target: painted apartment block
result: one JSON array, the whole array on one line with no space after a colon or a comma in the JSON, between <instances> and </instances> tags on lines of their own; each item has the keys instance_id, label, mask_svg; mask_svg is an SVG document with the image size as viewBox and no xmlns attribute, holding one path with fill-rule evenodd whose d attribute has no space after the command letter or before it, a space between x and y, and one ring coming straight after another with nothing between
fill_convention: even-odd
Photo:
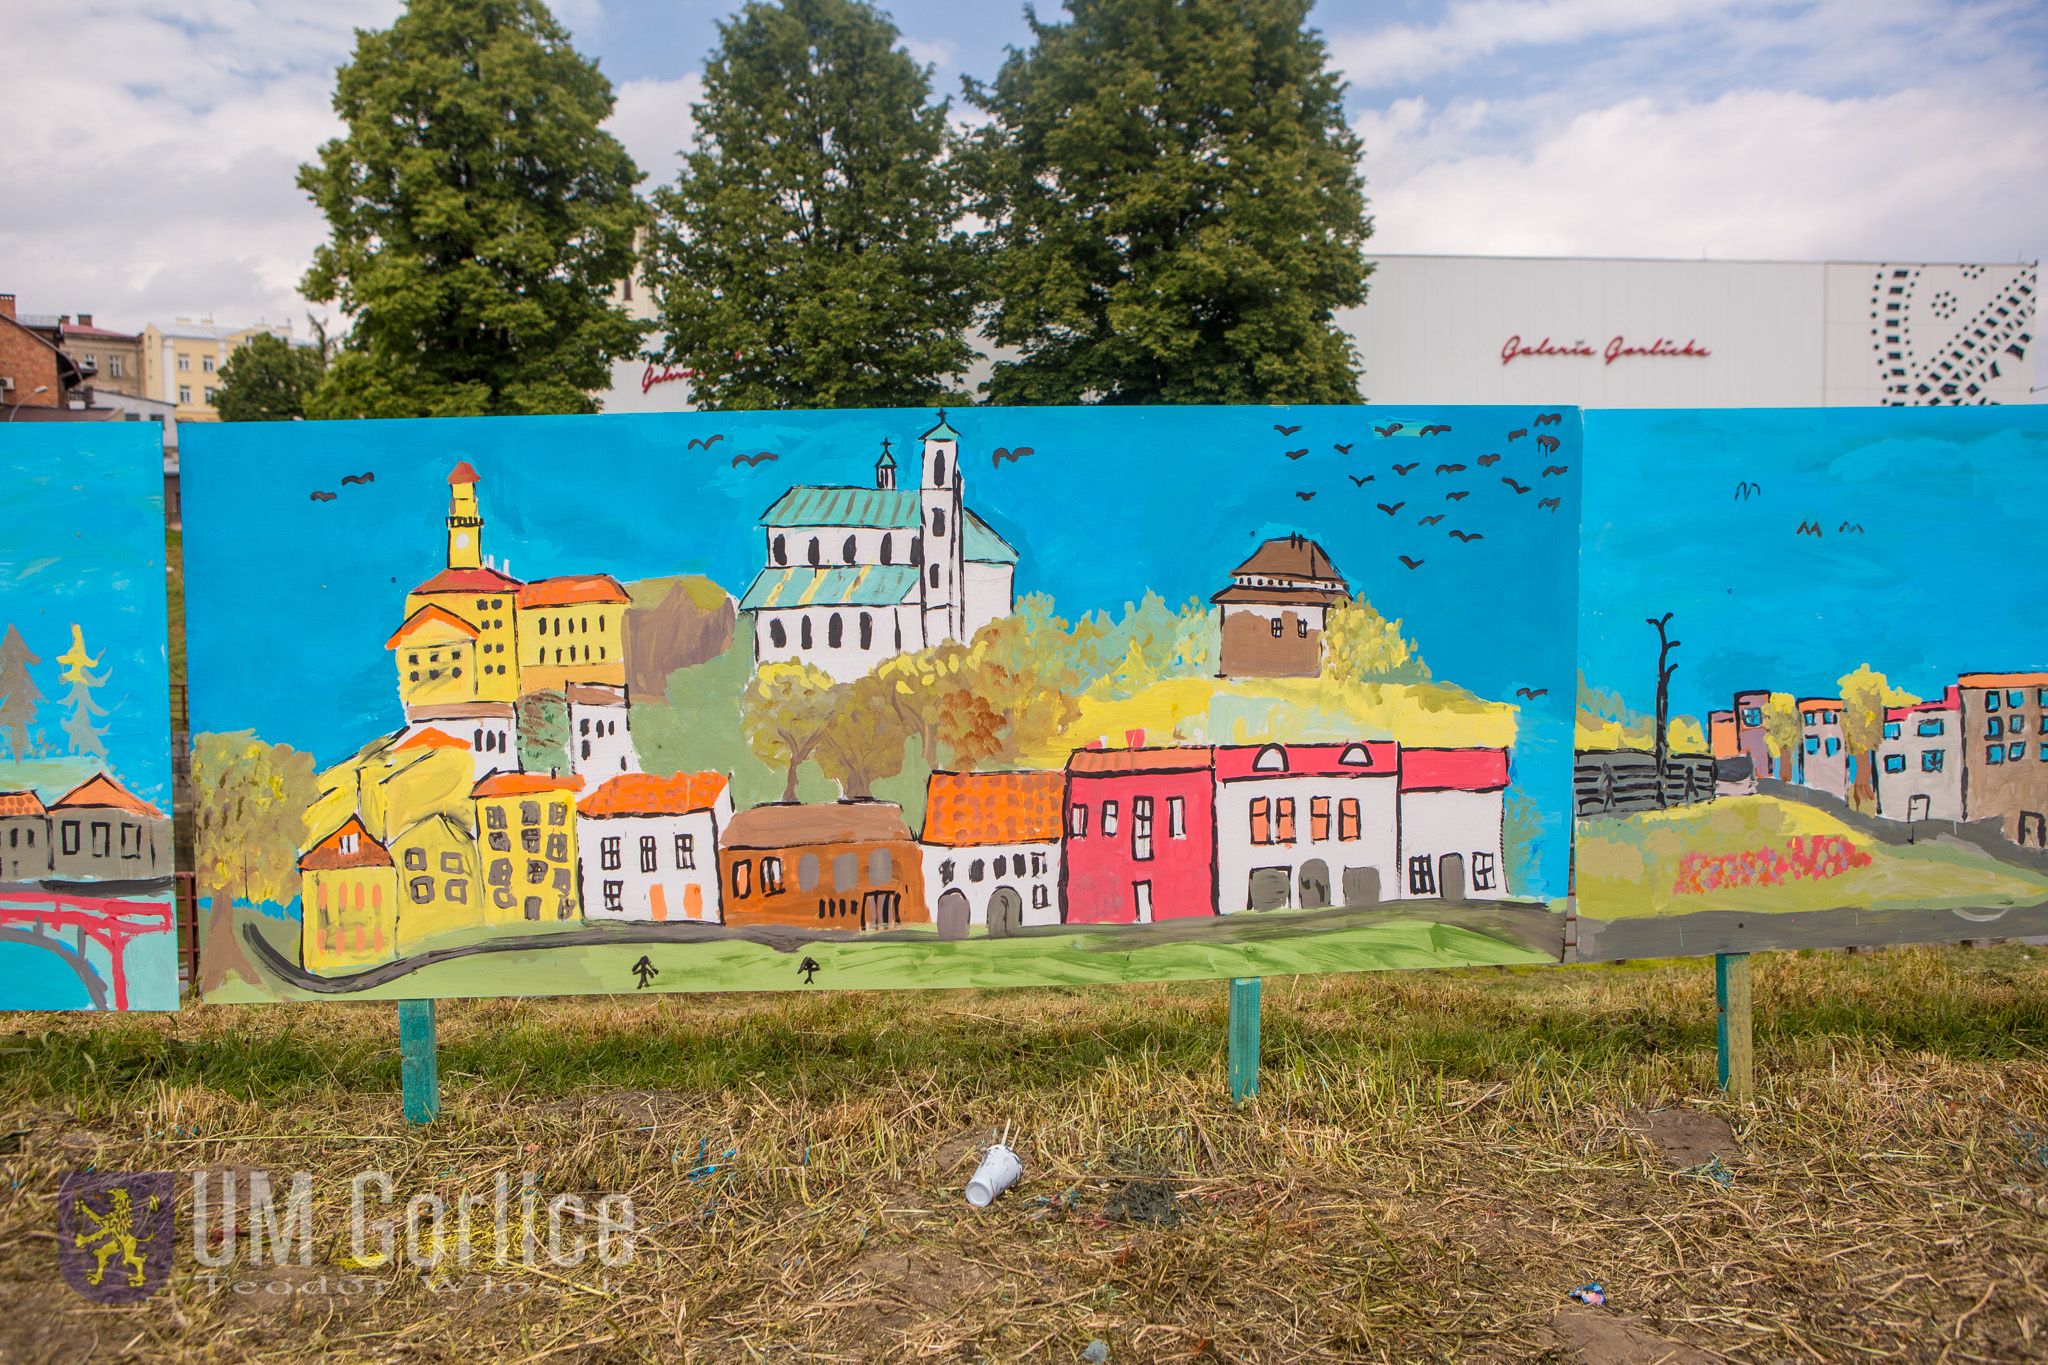
<instances>
[{"instance_id":1,"label":"painted apartment block","mask_svg":"<svg viewBox=\"0 0 2048 1365\"><path fill-rule=\"evenodd\" d=\"M1800 784L1845 801L1851 780L1850 756L1846 753L1841 721L1842 701L1837 698L1802 698L1797 701L1802 730L1798 780Z\"/></svg>"},{"instance_id":2,"label":"painted apartment block","mask_svg":"<svg viewBox=\"0 0 2048 1365\"><path fill-rule=\"evenodd\" d=\"M918 487L898 488L899 466L886 441L875 467L875 487L793 486L762 515L766 564L743 595L738 609L753 613L756 663L797 661L819 667L837 681L852 681L895 654L971 639L977 630L1012 611L1017 552L965 504L957 433L940 410L938 422L922 436Z\"/></svg>"},{"instance_id":3,"label":"painted apartment block","mask_svg":"<svg viewBox=\"0 0 2048 1365\"><path fill-rule=\"evenodd\" d=\"M1504 863L1504 799L1509 777L1508 751L1497 748L1457 749L1402 749L1400 753L1400 857L1405 879L1399 893L1408 897L1452 900L1505 898L1508 894Z\"/></svg>"},{"instance_id":4,"label":"painted apartment block","mask_svg":"<svg viewBox=\"0 0 2048 1365\"><path fill-rule=\"evenodd\" d=\"M1772 751L1765 725L1765 712L1769 698L1768 690L1753 690L1736 693L1731 710L1735 755L1749 758L1754 776L1758 778L1775 777L1788 781L1791 775L1778 773L1778 756ZM1717 747L1714 751L1716 757L1722 757Z\"/></svg>"},{"instance_id":5,"label":"painted apartment block","mask_svg":"<svg viewBox=\"0 0 2048 1365\"><path fill-rule=\"evenodd\" d=\"M1344 602L1349 587L1321 545L1298 534L1268 540L1233 570L1230 584L1209 598L1219 608L1220 674L1226 677L1267 677L1316 676L1322 670L1321 640L1330 610Z\"/></svg>"},{"instance_id":6,"label":"painted apartment block","mask_svg":"<svg viewBox=\"0 0 2048 1365\"><path fill-rule=\"evenodd\" d=\"M1061 919L1067 923L1136 923L1212 914L1216 911L1214 752L1206 745L1169 748L1077 751L1069 760L1064 818L1065 858L1061 873Z\"/></svg>"},{"instance_id":7,"label":"painted apartment block","mask_svg":"<svg viewBox=\"0 0 2048 1365\"><path fill-rule=\"evenodd\" d=\"M628 698L624 687L595 683L571 683L564 689L569 733L567 743L570 770L596 783L618 774L638 773L641 765L630 734Z\"/></svg>"},{"instance_id":8,"label":"painted apartment block","mask_svg":"<svg viewBox=\"0 0 2048 1365\"><path fill-rule=\"evenodd\" d=\"M559 921L575 917L580 909L576 881L574 802L585 784L581 777L511 772L490 775L474 786L475 827L484 839L480 855L490 908L485 919L494 923Z\"/></svg>"},{"instance_id":9,"label":"painted apartment block","mask_svg":"<svg viewBox=\"0 0 2048 1365\"><path fill-rule=\"evenodd\" d=\"M35 791L25 790L0 791L0 881L12 883L38 881L47 875L50 866L48 810Z\"/></svg>"},{"instance_id":10,"label":"painted apartment block","mask_svg":"<svg viewBox=\"0 0 2048 1365\"><path fill-rule=\"evenodd\" d=\"M732 925L776 925L847 930L880 929L929 921L922 877L920 851L897 805L881 802L767 804L735 814L722 834L718 853L725 923Z\"/></svg>"},{"instance_id":11,"label":"painted apartment block","mask_svg":"<svg viewBox=\"0 0 2048 1365\"><path fill-rule=\"evenodd\" d=\"M1293 907L1369 904L1398 896L1401 750L1391 741L1219 747L1215 748L1217 908L1220 913Z\"/></svg>"},{"instance_id":12,"label":"painted apartment block","mask_svg":"<svg viewBox=\"0 0 2048 1365\"><path fill-rule=\"evenodd\" d=\"M46 805L33 790L0 791L0 879L8 882L67 881L147 881L169 877L173 871L170 819L106 774L96 774Z\"/></svg>"},{"instance_id":13,"label":"painted apartment block","mask_svg":"<svg viewBox=\"0 0 2048 1365\"><path fill-rule=\"evenodd\" d=\"M586 919L719 922L722 917L717 849L721 832L735 816L726 776L711 772L686 773L664 778L631 771L610 778L578 800L576 820L581 907Z\"/></svg>"},{"instance_id":14,"label":"painted apartment block","mask_svg":"<svg viewBox=\"0 0 2048 1365\"><path fill-rule=\"evenodd\" d=\"M1060 923L1061 832L1066 780L1064 772L942 772L933 772L928 783L925 822L921 840L924 882L941 937L962 937L972 925L1000 937L1017 928Z\"/></svg>"},{"instance_id":15,"label":"painted apartment block","mask_svg":"<svg viewBox=\"0 0 2048 1365\"><path fill-rule=\"evenodd\" d=\"M1997 818L2007 838L2023 846L2048 847L2048 734L2043 731L2044 716L2048 716L2048 671L1989 673L1962 674L1957 685L1961 706L1962 756L1962 819L1973 821Z\"/></svg>"},{"instance_id":16,"label":"painted apartment block","mask_svg":"<svg viewBox=\"0 0 2048 1365\"><path fill-rule=\"evenodd\" d=\"M1907 706L1887 708L1876 763L1877 815L1900 821L1935 820L1958 821L1962 819L1963 743L1960 689L1952 684L1941 699Z\"/></svg>"}]
</instances>

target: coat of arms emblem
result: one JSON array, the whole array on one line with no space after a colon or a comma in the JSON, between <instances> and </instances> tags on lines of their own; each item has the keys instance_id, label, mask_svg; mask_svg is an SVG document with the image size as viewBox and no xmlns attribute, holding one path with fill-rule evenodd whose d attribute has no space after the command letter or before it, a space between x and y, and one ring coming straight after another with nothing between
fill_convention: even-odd
<instances>
[{"instance_id":1,"label":"coat of arms emblem","mask_svg":"<svg viewBox=\"0 0 2048 1365\"><path fill-rule=\"evenodd\" d=\"M174 1176L168 1172L74 1172L63 1177L59 1198L59 1260L65 1279L77 1292L98 1302L116 1304L140 1302L168 1282L174 1251Z\"/></svg>"}]
</instances>

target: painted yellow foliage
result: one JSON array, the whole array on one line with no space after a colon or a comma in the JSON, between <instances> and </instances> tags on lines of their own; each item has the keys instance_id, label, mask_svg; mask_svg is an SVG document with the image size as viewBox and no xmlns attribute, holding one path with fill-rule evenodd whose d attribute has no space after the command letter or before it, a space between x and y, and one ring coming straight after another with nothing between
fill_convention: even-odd
<instances>
[{"instance_id":1,"label":"painted yellow foliage","mask_svg":"<svg viewBox=\"0 0 2048 1365\"><path fill-rule=\"evenodd\" d=\"M1127 732L1144 730L1145 743L1255 743L1277 738L1299 741L1336 741L1348 739L1396 739L1409 746L1511 746L1517 730L1517 707L1483 700L1448 685L1433 683L1356 683L1328 679L1261 679L1171 678L1152 683L1126 698L1081 697L1078 717L1046 741L1026 749L1021 756L1028 766L1059 767L1071 752L1101 738L1113 747L1123 746Z\"/></svg>"}]
</instances>

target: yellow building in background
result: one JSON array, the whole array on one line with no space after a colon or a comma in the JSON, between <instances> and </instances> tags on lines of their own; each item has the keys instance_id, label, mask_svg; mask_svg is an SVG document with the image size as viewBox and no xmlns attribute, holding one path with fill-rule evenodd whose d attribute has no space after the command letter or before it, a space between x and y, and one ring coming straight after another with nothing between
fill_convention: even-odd
<instances>
[{"instance_id":1,"label":"yellow building in background","mask_svg":"<svg viewBox=\"0 0 2048 1365\"><path fill-rule=\"evenodd\" d=\"M474 786L477 825L482 837L480 857L491 906L486 919L492 923L542 922L572 918L582 913L576 875L574 801L584 784L580 777L521 773L496 773Z\"/></svg>"},{"instance_id":2,"label":"yellow building in background","mask_svg":"<svg viewBox=\"0 0 2048 1365\"><path fill-rule=\"evenodd\" d=\"M273 326L265 324L236 328L218 326L209 318L197 322L182 318L167 326L151 322L141 333L142 396L174 403L176 421L218 421L215 405L221 372L232 352L253 336L266 333L294 342L290 323Z\"/></svg>"}]
</instances>

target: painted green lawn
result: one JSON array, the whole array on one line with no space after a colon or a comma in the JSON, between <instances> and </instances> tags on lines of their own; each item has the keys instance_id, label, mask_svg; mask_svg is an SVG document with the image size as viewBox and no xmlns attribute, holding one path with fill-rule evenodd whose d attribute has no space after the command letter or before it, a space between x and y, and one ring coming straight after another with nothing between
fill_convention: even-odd
<instances>
[{"instance_id":1,"label":"painted green lawn","mask_svg":"<svg viewBox=\"0 0 2048 1365\"><path fill-rule=\"evenodd\" d=\"M1769 913L1841 908L1991 908L2034 904L2048 898L2048 876L2000 862L1967 845L1929 840L1910 846L1884 845L1821 810L1768 796L1724 799L1705 806L1582 822L1576 833L1579 914L1602 919L1724 910ZM1776 886L1736 888L1681 896L1672 891L1684 853L1718 855L1783 845L1794 836L1843 836L1872 858L1871 865L1823 880L1795 879Z\"/></svg>"},{"instance_id":2,"label":"painted green lawn","mask_svg":"<svg viewBox=\"0 0 2048 1365\"><path fill-rule=\"evenodd\" d=\"M789 951L740 940L693 943L623 943L481 954L434 964L347 999L542 995L636 990L633 967L644 954L658 971L649 989L687 991L788 989L801 984L799 965L807 956L819 964L815 985L840 989L938 988L1097 984L1419 968L1551 964L1556 957L1459 927L1404 916L1330 931L1234 940L1144 942L1144 934L1078 932L1002 939L856 940L810 943ZM314 998L281 983L258 989L238 980L209 995L209 1002L233 1003L278 998ZM288 953L293 926L280 922L265 933Z\"/></svg>"}]
</instances>

